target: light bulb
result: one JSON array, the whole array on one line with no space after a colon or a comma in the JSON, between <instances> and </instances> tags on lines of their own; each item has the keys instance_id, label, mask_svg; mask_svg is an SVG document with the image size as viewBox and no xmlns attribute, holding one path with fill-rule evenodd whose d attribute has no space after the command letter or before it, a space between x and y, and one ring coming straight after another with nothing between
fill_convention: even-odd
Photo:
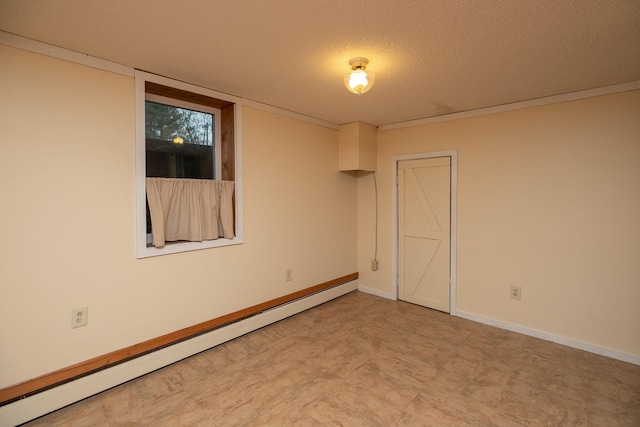
<instances>
[{"instance_id":1,"label":"light bulb","mask_svg":"<svg viewBox=\"0 0 640 427\"><path fill-rule=\"evenodd\" d=\"M350 61L353 71L344 78L345 87L352 93L360 95L370 90L373 84L375 77L372 73L364 71L368 62L367 58L355 58Z\"/></svg>"},{"instance_id":2,"label":"light bulb","mask_svg":"<svg viewBox=\"0 0 640 427\"><path fill-rule=\"evenodd\" d=\"M348 84L352 91L360 94L364 92L369 83L367 79L367 73L361 70L356 70L350 74L349 80Z\"/></svg>"}]
</instances>

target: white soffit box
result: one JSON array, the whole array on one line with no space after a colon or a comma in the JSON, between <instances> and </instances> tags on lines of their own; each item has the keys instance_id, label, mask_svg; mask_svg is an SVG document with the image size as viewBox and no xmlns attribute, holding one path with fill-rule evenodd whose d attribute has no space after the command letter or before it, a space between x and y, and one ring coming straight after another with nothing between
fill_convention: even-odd
<instances>
[{"instance_id":1,"label":"white soffit box","mask_svg":"<svg viewBox=\"0 0 640 427\"><path fill-rule=\"evenodd\" d=\"M339 171L376 171L377 157L377 129L375 126L360 122L355 122L341 125L338 132L339 148Z\"/></svg>"}]
</instances>

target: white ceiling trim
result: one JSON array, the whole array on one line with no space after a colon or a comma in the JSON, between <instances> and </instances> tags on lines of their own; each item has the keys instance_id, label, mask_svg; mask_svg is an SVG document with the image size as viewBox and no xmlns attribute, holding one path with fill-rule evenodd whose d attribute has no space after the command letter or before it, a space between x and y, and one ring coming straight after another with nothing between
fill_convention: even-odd
<instances>
[{"instance_id":1,"label":"white ceiling trim","mask_svg":"<svg viewBox=\"0 0 640 427\"><path fill-rule=\"evenodd\" d=\"M277 107L252 100L244 98L243 101L243 105L264 111L292 118L326 127L337 130L339 129L339 125L299 113Z\"/></svg>"},{"instance_id":2,"label":"white ceiling trim","mask_svg":"<svg viewBox=\"0 0 640 427\"><path fill-rule=\"evenodd\" d=\"M77 52L55 46L2 31L0 31L0 44L78 64L131 77L135 76L135 69L121 64ZM225 98L230 96L234 98L237 103L261 110L315 124L337 130L340 128L337 124L326 121L288 110L251 100L247 99L242 99L234 95L228 94L224 94ZM149 73L159 77L170 78L151 73ZM173 85L177 82L175 80L171 80ZM208 88L202 88L213 91L215 89Z\"/></svg>"},{"instance_id":3,"label":"white ceiling trim","mask_svg":"<svg viewBox=\"0 0 640 427\"><path fill-rule=\"evenodd\" d=\"M382 131L412 127L491 114L588 98L607 95L629 91L640 90L640 80L631 82L574 92L507 104L408 121L379 126L377 130ZM114 73L134 77L135 72L134 68L100 58L59 47L3 31L0 31L0 44L36 53ZM311 123L337 130L340 125L330 122L242 97L242 104L246 106Z\"/></svg>"},{"instance_id":4,"label":"white ceiling trim","mask_svg":"<svg viewBox=\"0 0 640 427\"><path fill-rule=\"evenodd\" d=\"M384 131L419 126L429 124L461 119L510 111L576 100L636 90L640 90L640 80L631 82L574 92L507 104L478 109L432 117L379 126L378 131Z\"/></svg>"},{"instance_id":5,"label":"white ceiling trim","mask_svg":"<svg viewBox=\"0 0 640 427\"><path fill-rule=\"evenodd\" d=\"M130 77L134 77L134 68L99 58L55 46L2 31L0 31L0 43L12 47L35 53L44 55L74 63L91 67L123 75Z\"/></svg>"}]
</instances>

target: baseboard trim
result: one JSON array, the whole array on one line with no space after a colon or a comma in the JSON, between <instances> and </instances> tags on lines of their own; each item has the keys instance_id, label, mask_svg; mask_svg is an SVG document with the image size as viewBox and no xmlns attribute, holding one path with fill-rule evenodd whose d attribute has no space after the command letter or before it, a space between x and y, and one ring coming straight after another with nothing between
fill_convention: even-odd
<instances>
[{"instance_id":1,"label":"baseboard trim","mask_svg":"<svg viewBox=\"0 0 640 427\"><path fill-rule=\"evenodd\" d=\"M534 329L477 315L458 310L457 309L456 316L476 322L519 333L563 345L619 360L637 365L640 365L640 356L637 356L609 349L586 343L550 333Z\"/></svg>"},{"instance_id":2,"label":"baseboard trim","mask_svg":"<svg viewBox=\"0 0 640 427\"><path fill-rule=\"evenodd\" d=\"M12 402L0 407L0 426L14 426L34 419L123 383L139 377L258 329L306 310L358 289L357 274L344 276L350 280L280 304L254 315L152 352L115 365ZM308 289L313 289L320 285Z\"/></svg>"},{"instance_id":3,"label":"baseboard trim","mask_svg":"<svg viewBox=\"0 0 640 427\"><path fill-rule=\"evenodd\" d=\"M361 286L360 287L359 285L358 290L362 292L384 298L388 299L395 300L391 292L385 292L378 290L369 288Z\"/></svg>"}]
</instances>

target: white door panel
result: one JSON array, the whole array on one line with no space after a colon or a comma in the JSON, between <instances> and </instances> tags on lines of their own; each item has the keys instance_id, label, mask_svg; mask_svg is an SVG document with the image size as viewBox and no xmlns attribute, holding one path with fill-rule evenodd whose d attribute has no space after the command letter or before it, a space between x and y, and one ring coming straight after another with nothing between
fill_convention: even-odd
<instances>
[{"instance_id":1,"label":"white door panel","mask_svg":"<svg viewBox=\"0 0 640 427\"><path fill-rule=\"evenodd\" d=\"M402 161L398 163L399 258L399 299L447 312L450 308L449 294L450 290L450 199L451 195L450 166L450 157Z\"/></svg>"}]
</instances>

